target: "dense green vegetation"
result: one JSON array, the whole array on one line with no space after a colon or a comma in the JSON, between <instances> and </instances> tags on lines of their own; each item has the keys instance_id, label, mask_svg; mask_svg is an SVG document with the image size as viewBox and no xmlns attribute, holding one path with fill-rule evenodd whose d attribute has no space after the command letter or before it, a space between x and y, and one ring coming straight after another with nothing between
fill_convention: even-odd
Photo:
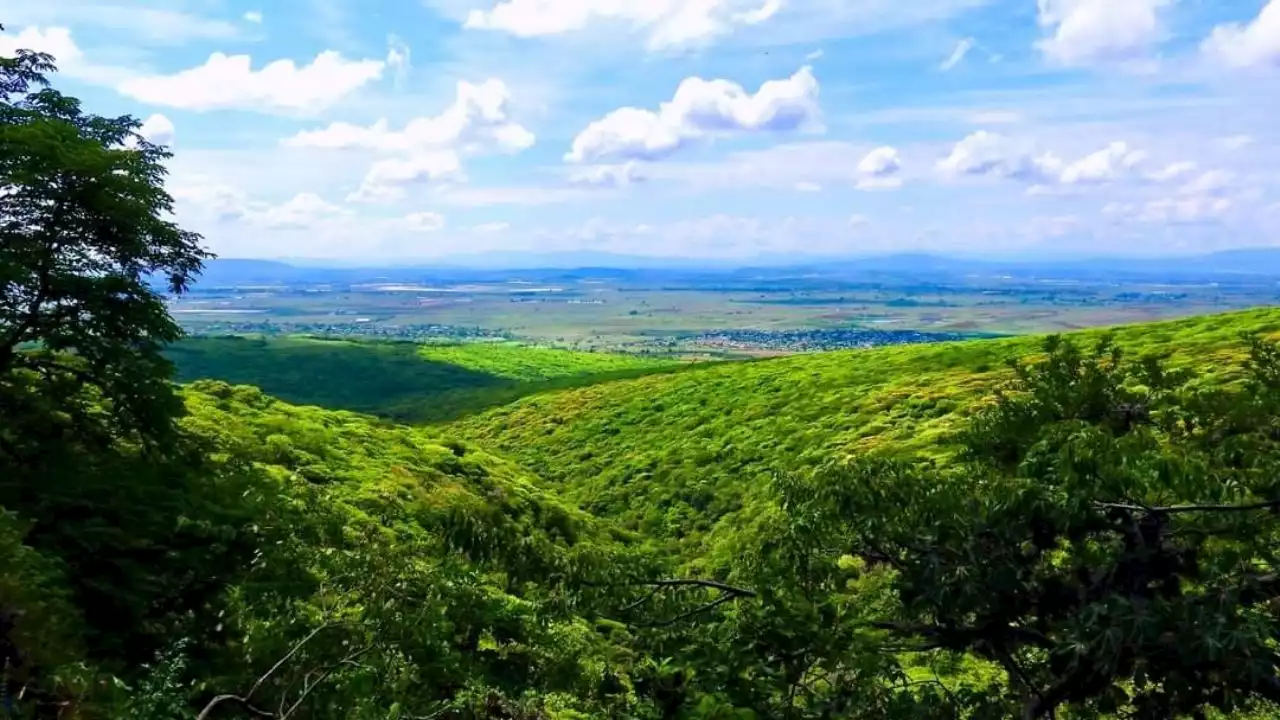
<instances>
[{"instance_id":1,"label":"dense green vegetation","mask_svg":"<svg viewBox=\"0 0 1280 720\"><path fill-rule=\"evenodd\" d=\"M1022 338L835 352L743 364L707 365L681 374L649 377L529 398L449 427L449 431L504 452L530 467L581 506L654 537L682 539L691 558L703 557L702 538L723 519L730 533L740 521L735 517L776 473L819 465L834 456L875 450L902 453L919 450L942 458L954 449L948 435L1008 372L1005 360L1038 352L1039 339ZM1204 383L1231 376L1245 357L1241 333L1280 333L1280 311L1258 310L1122 328L1116 332L1117 342L1135 354L1167 353L1173 366L1194 367ZM1087 342L1101 331L1079 334Z\"/></svg>"},{"instance_id":2,"label":"dense green vegetation","mask_svg":"<svg viewBox=\"0 0 1280 720\"><path fill-rule=\"evenodd\" d=\"M677 369L679 363L635 355L579 352L501 343L433 344L341 340L306 337L191 337L169 347L165 354L176 366L179 380L217 379L236 384L252 384L290 402L366 412L401 421L425 422L455 419L535 393Z\"/></svg>"},{"instance_id":3,"label":"dense green vegetation","mask_svg":"<svg viewBox=\"0 0 1280 720\"><path fill-rule=\"evenodd\" d=\"M205 259L198 238L165 221L172 204L162 185L166 152L137 136L137 120L84 115L75 101L42 87L49 58L25 52L0 67L0 349L0 714L23 718L229 718L581 720L915 719L1280 717L1280 343L1280 312L1261 311L1061 338L925 346L715 366L543 394L448 427L411 428L348 412L290 405L255 388L201 380L179 389L160 349L179 334L152 282L159 276L179 295ZM523 365L526 354L445 349L455 371L526 380L562 377L599 359ZM544 475L454 437L480 438Z\"/></svg>"}]
</instances>

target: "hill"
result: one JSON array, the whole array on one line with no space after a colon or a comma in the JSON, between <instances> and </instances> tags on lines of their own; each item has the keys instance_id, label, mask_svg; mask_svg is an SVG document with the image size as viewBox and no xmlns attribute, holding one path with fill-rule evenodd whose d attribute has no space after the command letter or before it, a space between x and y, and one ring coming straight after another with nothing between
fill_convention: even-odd
<instances>
[{"instance_id":1,"label":"hill","mask_svg":"<svg viewBox=\"0 0 1280 720\"><path fill-rule=\"evenodd\" d=\"M720 522L731 532L774 475L821 464L833 456L865 451L901 454L919 451L942 457L949 452L949 433L1009 375L1006 360L1039 352L1041 338L1028 337L825 353L754 362L703 366L680 374L640 378L531 397L449 426L447 430L499 451L525 464L585 509L653 537L679 540L689 558L704 558L706 537ZM1230 376L1245 356L1244 333L1280 333L1280 310L1263 309L1114 329L1119 345L1135 355L1164 354L1174 366L1195 367L1203 383ZM1108 331L1094 330L1070 335L1088 343Z\"/></svg>"},{"instance_id":2,"label":"hill","mask_svg":"<svg viewBox=\"0 0 1280 720\"><path fill-rule=\"evenodd\" d=\"M673 361L636 355L578 352L505 343L482 343L451 345L422 345L406 342L355 341L306 337L245 337L191 337L169 347L165 355L175 363L180 382L208 379L258 386L273 396L295 403L368 413L406 422L426 422L456 419L537 392L678 369L682 365Z\"/></svg>"},{"instance_id":3,"label":"hill","mask_svg":"<svg viewBox=\"0 0 1280 720\"><path fill-rule=\"evenodd\" d=\"M125 437L107 445L65 439L57 452L0 479L0 598L4 614L3 649L21 670L4 678L5 693L23 692L20 717L54 717L41 711L74 703L76 718L193 718L188 702L228 703L210 717L234 717L235 693L250 691L260 673L279 660L272 683L254 690L253 707L309 707L308 717L373 717L341 711L353 697L387 707L430 713L447 706L460 717L474 717L472 705L516 711L525 693L564 694L555 707L608 715L583 686L597 683L617 640L591 630L589 597L580 595L572 608L563 601L564 588L591 577L599 584L624 572L656 572L656 566L622 549L623 535L548 494L528 471L461 442L428 438L421 432L350 413L287 405L253 388L202 380L183 389L187 414L167 446L139 454Z\"/></svg>"}]
</instances>

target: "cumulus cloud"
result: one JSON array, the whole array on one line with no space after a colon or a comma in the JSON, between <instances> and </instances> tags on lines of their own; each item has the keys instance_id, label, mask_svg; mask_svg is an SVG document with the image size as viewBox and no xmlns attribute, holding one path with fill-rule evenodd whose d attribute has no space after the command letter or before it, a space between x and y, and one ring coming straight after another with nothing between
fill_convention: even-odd
<instances>
[{"instance_id":1,"label":"cumulus cloud","mask_svg":"<svg viewBox=\"0 0 1280 720\"><path fill-rule=\"evenodd\" d=\"M939 170L952 177L967 176L1005 178L1027 183L1032 194L1048 194L1070 189L1126 183L1135 186L1156 186L1182 182L1198 168L1196 163L1187 161L1171 162L1149 170L1150 158L1146 152L1132 148L1127 142L1117 141L1071 162L1066 162L1051 152L1042 152L1029 142L1020 142L995 133L980 131L961 140L947 157L938 163ZM1218 172L1206 174L1201 191L1207 191L1207 182L1221 178Z\"/></svg>"},{"instance_id":2,"label":"cumulus cloud","mask_svg":"<svg viewBox=\"0 0 1280 720\"><path fill-rule=\"evenodd\" d=\"M899 153L895 148L888 146L883 146L870 151L859 163L857 169L858 176L857 187L864 190L897 188L901 186L901 180L898 176L902 166Z\"/></svg>"},{"instance_id":3,"label":"cumulus cloud","mask_svg":"<svg viewBox=\"0 0 1280 720\"><path fill-rule=\"evenodd\" d=\"M542 37L577 32L597 23L611 23L647 33L649 49L658 50L700 43L731 32L736 27L760 24L770 19L782 9L782 0L647 0L643 2L620 2L616 0L503 0L487 10L471 10L464 23L466 28L499 31L519 37Z\"/></svg>"},{"instance_id":4,"label":"cumulus cloud","mask_svg":"<svg viewBox=\"0 0 1280 720\"><path fill-rule=\"evenodd\" d=\"M91 63L77 44L68 28L56 26L43 27L29 26L16 33L0 32L0 57L14 57L20 49L51 55L61 75L103 85L112 85L129 74L120 68Z\"/></svg>"},{"instance_id":5,"label":"cumulus cloud","mask_svg":"<svg viewBox=\"0 0 1280 720\"><path fill-rule=\"evenodd\" d=\"M51 55L61 64L73 64L82 58L82 53L73 40L69 29L62 27L50 27L43 29L38 26L30 26L15 34L0 33L0 57L15 57L18 50L27 50Z\"/></svg>"},{"instance_id":6,"label":"cumulus cloud","mask_svg":"<svg viewBox=\"0 0 1280 720\"><path fill-rule=\"evenodd\" d=\"M1176 180L1194 171L1197 167L1197 163L1186 161L1182 161L1169 164L1162 168L1152 172L1147 175L1148 179L1154 182L1161 183Z\"/></svg>"},{"instance_id":7,"label":"cumulus cloud","mask_svg":"<svg viewBox=\"0 0 1280 720\"><path fill-rule=\"evenodd\" d=\"M985 131L978 131L968 136L956 144L951 153L938 164L939 169L949 176L995 177L1020 180L1027 182L1054 182L1063 170L1063 162L1051 153L1038 154L1028 145L1016 142L1002 135Z\"/></svg>"},{"instance_id":8,"label":"cumulus cloud","mask_svg":"<svg viewBox=\"0 0 1280 720\"><path fill-rule=\"evenodd\" d=\"M940 70L946 72L954 68L962 62L975 45L975 38L965 38L960 40L953 52L940 66Z\"/></svg>"},{"instance_id":9,"label":"cumulus cloud","mask_svg":"<svg viewBox=\"0 0 1280 720\"><path fill-rule=\"evenodd\" d=\"M613 188L628 186L645 180L636 162L631 161L626 163L615 165L602 165L592 166L576 169L569 175L569 184L586 187Z\"/></svg>"},{"instance_id":10,"label":"cumulus cloud","mask_svg":"<svg viewBox=\"0 0 1280 720\"><path fill-rule=\"evenodd\" d=\"M526 149L536 143L535 135L509 117L510 96L506 85L499 79L490 79L479 85L466 82L458 82L454 102L439 115L412 119L402 130L393 130L385 118L365 127L337 121L322 129L301 132L283 141L286 146L337 149L363 149L388 152L418 151L436 148L458 148L465 151L477 151L491 147L504 151L518 151Z\"/></svg>"},{"instance_id":11,"label":"cumulus cloud","mask_svg":"<svg viewBox=\"0 0 1280 720\"><path fill-rule=\"evenodd\" d=\"M1066 166L1061 173L1060 180L1063 184L1071 185L1086 184L1105 184L1129 175L1146 159L1145 153L1132 150L1125 142L1113 142L1107 147Z\"/></svg>"},{"instance_id":12,"label":"cumulus cloud","mask_svg":"<svg viewBox=\"0 0 1280 720\"><path fill-rule=\"evenodd\" d=\"M1140 56L1160 39L1163 31L1162 12L1172 4L1172 0L1038 0L1039 23L1049 34L1037 44L1040 49L1050 60L1066 65L1079 65L1118 60L1130 60Z\"/></svg>"},{"instance_id":13,"label":"cumulus cloud","mask_svg":"<svg viewBox=\"0 0 1280 720\"><path fill-rule=\"evenodd\" d=\"M1217 26L1203 44L1203 51L1214 59L1230 67L1241 68L1271 65L1280 67L1280 0L1271 0L1254 20L1246 24L1230 23Z\"/></svg>"},{"instance_id":14,"label":"cumulus cloud","mask_svg":"<svg viewBox=\"0 0 1280 720\"><path fill-rule=\"evenodd\" d=\"M1235 174L1229 171L1220 170L1211 170L1201 174L1181 187L1180 192L1185 195L1216 196L1223 194L1234 187Z\"/></svg>"},{"instance_id":15,"label":"cumulus cloud","mask_svg":"<svg viewBox=\"0 0 1280 720\"><path fill-rule=\"evenodd\" d=\"M138 134L157 145L170 145L175 141L176 132L174 124L165 116L161 114L151 114L142 124L138 130Z\"/></svg>"},{"instance_id":16,"label":"cumulus cloud","mask_svg":"<svg viewBox=\"0 0 1280 720\"><path fill-rule=\"evenodd\" d=\"M278 205L270 205L260 208L250 207L242 215L245 220L266 229L305 229L310 228L322 222L351 215L349 210L330 203L313 193L303 192L296 195L291 199Z\"/></svg>"},{"instance_id":17,"label":"cumulus cloud","mask_svg":"<svg viewBox=\"0 0 1280 720\"><path fill-rule=\"evenodd\" d=\"M352 92L381 77L386 64L383 60L348 60L336 51L323 51L310 64L298 65L287 59L274 61L256 71L249 55L229 55L214 52L204 64L172 74L135 77L121 83L117 89L124 95L145 103L199 111L229 108L270 112L309 113L328 108Z\"/></svg>"},{"instance_id":18,"label":"cumulus cloud","mask_svg":"<svg viewBox=\"0 0 1280 720\"><path fill-rule=\"evenodd\" d=\"M408 187L419 185L425 185L445 179L461 177L461 163L457 154L451 150L418 154L405 158L389 158L375 161L366 174L360 187L346 199L350 202L383 204L400 200L406 196Z\"/></svg>"},{"instance_id":19,"label":"cumulus cloud","mask_svg":"<svg viewBox=\"0 0 1280 720\"><path fill-rule=\"evenodd\" d=\"M591 162L607 157L653 160L668 156L688 143L709 136L753 132L785 132L817 127L821 117L818 101L819 85L808 65L787 79L766 81L754 95L732 81L688 78L679 85L671 101L662 103L656 112L632 107L621 108L588 125L574 140L565 160L572 162Z\"/></svg>"}]
</instances>

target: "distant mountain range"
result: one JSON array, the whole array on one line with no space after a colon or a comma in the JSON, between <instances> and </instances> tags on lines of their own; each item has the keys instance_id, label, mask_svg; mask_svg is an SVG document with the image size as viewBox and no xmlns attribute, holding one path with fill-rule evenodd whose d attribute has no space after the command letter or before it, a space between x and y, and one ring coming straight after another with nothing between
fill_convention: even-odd
<instances>
[{"instance_id":1,"label":"distant mountain range","mask_svg":"<svg viewBox=\"0 0 1280 720\"><path fill-rule=\"evenodd\" d=\"M961 277L969 275L1106 279L1110 277L1175 278L1238 276L1280 276L1280 248L1258 248L1225 251L1206 255L1157 258L1097 258L1034 260L999 260L919 254L824 258L775 256L744 261L660 258L592 253L546 254L500 254L448 258L437 263L409 262L373 266L341 265L306 259L283 261L220 258L209 262L198 284L205 287L289 284L345 284L409 282L499 281L533 272L541 276L646 278L742 275L782 277L797 274L852 278L880 275L938 277Z\"/></svg>"}]
</instances>

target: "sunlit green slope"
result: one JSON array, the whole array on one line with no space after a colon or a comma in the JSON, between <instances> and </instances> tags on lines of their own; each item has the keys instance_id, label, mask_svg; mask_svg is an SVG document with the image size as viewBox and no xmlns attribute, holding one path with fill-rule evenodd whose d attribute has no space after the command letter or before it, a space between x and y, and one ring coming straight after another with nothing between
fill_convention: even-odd
<instances>
[{"instance_id":1,"label":"sunlit green slope","mask_svg":"<svg viewBox=\"0 0 1280 720\"><path fill-rule=\"evenodd\" d=\"M720 520L737 512L770 474L815 465L837 453L859 450L947 452L947 431L1007 375L1005 359L1037 352L1040 340L1031 337L817 354L764 361L708 366L677 374L603 384L529 398L449 426L450 430L510 456L562 487L567 496L593 512L617 518L652 536L684 539L691 547ZM1132 354L1169 354L1174 366L1195 366L1207 381L1228 373L1245 355L1242 333L1273 334L1280 330L1280 310L1258 310L1118 328L1117 341ZM1103 333L1095 330L1075 334L1086 341Z\"/></svg>"}]
</instances>

